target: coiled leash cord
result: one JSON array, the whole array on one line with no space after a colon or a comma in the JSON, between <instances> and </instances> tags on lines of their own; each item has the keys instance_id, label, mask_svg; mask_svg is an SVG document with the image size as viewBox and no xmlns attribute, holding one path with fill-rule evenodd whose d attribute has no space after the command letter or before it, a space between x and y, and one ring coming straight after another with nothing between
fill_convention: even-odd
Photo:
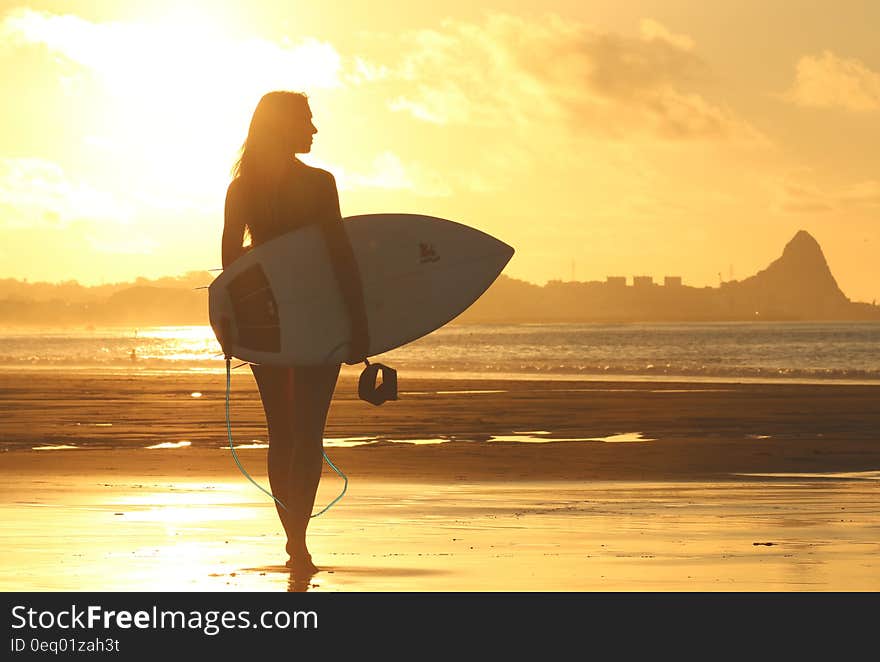
<instances>
[{"instance_id":1,"label":"coiled leash cord","mask_svg":"<svg viewBox=\"0 0 880 662\"><path fill-rule=\"evenodd\" d=\"M231 433L230 412L231 370L230 365L231 359L226 356L226 372L227 376L226 395L226 422L229 445L234 459L238 467L245 477L260 490L269 496L285 510L289 510L285 504L271 493L258 484L248 473L240 462L235 450ZM348 480L344 473L333 463L322 449L322 455L329 465L344 481L343 489L339 495L319 512L309 515L313 518L319 516L328 510L341 499L347 490Z\"/></svg>"}]
</instances>

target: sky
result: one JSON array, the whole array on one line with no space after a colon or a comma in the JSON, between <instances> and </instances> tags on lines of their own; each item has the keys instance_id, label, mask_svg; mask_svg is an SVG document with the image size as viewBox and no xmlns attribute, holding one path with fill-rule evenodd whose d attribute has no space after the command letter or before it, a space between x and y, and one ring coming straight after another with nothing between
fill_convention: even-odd
<instances>
[{"instance_id":1,"label":"sky","mask_svg":"<svg viewBox=\"0 0 880 662\"><path fill-rule=\"evenodd\" d=\"M465 223L495 236L517 249L504 273L539 284L552 280L603 280L610 275L681 276L687 285L703 286L752 275L775 259L799 229L817 238L842 291L854 301L880 299L880 50L876 38L880 4L872 0L717 0L592 0L393 2L338 0L332 3L251 0L247 2L88 1L0 2L0 78L5 99L0 108L0 277L93 285L219 268L225 191L254 107L263 93L280 88L307 93L319 134L304 161L336 175L343 216L390 211L427 214Z\"/></svg>"}]
</instances>

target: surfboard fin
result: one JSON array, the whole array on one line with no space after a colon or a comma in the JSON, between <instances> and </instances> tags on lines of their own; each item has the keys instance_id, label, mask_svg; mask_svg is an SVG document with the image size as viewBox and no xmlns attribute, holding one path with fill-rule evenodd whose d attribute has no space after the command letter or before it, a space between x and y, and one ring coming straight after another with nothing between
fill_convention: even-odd
<instances>
[{"instance_id":1,"label":"surfboard fin","mask_svg":"<svg viewBox=\"0 0 880 662\"><path fill-rule=\"evenodd\" d=\"M398 400L397 377L397 371L380 363L370 363L365 359L366 366L359 377L358 392L360 399L378 406L389 400ZM376 382L380 369L382 376L382 383L377 387Z\"/></svg>"}]
</instances>

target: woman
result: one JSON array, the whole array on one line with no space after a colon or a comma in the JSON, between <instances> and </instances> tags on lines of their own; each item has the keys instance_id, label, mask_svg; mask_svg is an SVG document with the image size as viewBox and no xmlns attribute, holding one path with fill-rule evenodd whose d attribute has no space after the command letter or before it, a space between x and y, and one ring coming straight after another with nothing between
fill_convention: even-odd
<instances>
[{"instance_id":1,"label":"woman","mask_svg":"<svg viewBox=\"0 0 880 662\"><path fill-rule=\"evenodd\" d=\"M329 172L302 164L294 154L309 153L315 129L306 95L292 92L270 92L262 97L254 112L240 159L233 170L234 178L227 189L221 259L224 269L248 249L242 245L246 230L250 234L252 247L309 223L320 223L339 284L349 309L352 325L352 341L347 364L355 364L364 360L369 342L361 282L347 235L343 227L335 181ZM275 505L287 536L288 567L299 575L317 573L306 544L306 533L322 468L323 433L329 407L340 369L339 363L331 365L284 367L251 364L251 368L259 389L269 432L268 469L271 491L287 508Z\"/></svg>"}]
</instances>

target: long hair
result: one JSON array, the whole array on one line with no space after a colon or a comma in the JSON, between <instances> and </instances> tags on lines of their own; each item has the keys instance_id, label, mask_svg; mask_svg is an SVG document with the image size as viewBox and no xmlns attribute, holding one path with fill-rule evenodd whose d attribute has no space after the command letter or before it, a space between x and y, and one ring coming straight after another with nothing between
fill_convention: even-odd
<instances>
[{"instance_id":1,"label":"long hair","mask_svg":"<svg viewBox=\"0 0 880 662\"><path fill-rule=\"evenodd\" d=\"M248 178L252 175L258 176L269 173L278 162L288 155L284 150L284 145L278 137L291 122L293 116L305 114L308 106L308 98L304 93L285 91L274 91L266 94L259 101L254 111L250 124L247 137L240 150L241 154L232 171L233 178L242 177Z\"/></svg>"},{"instance_id":2,"label":"long hair","mask_svg":"<svg viewBox=\"0 0 880 662\"><path fill-rule=\"evenodd\" d=\"M266 94L260 99L254 111L246 138L240 150L240 156L232 169L232 177L241 180L249 200L254 220L265 221L270 209L270 193L290 153L282 138L294 117L307 113L308 99L304 92L274 91ZM252 242L253 236L249 222L246 227Z\"/></svg>"}]
</instances>

